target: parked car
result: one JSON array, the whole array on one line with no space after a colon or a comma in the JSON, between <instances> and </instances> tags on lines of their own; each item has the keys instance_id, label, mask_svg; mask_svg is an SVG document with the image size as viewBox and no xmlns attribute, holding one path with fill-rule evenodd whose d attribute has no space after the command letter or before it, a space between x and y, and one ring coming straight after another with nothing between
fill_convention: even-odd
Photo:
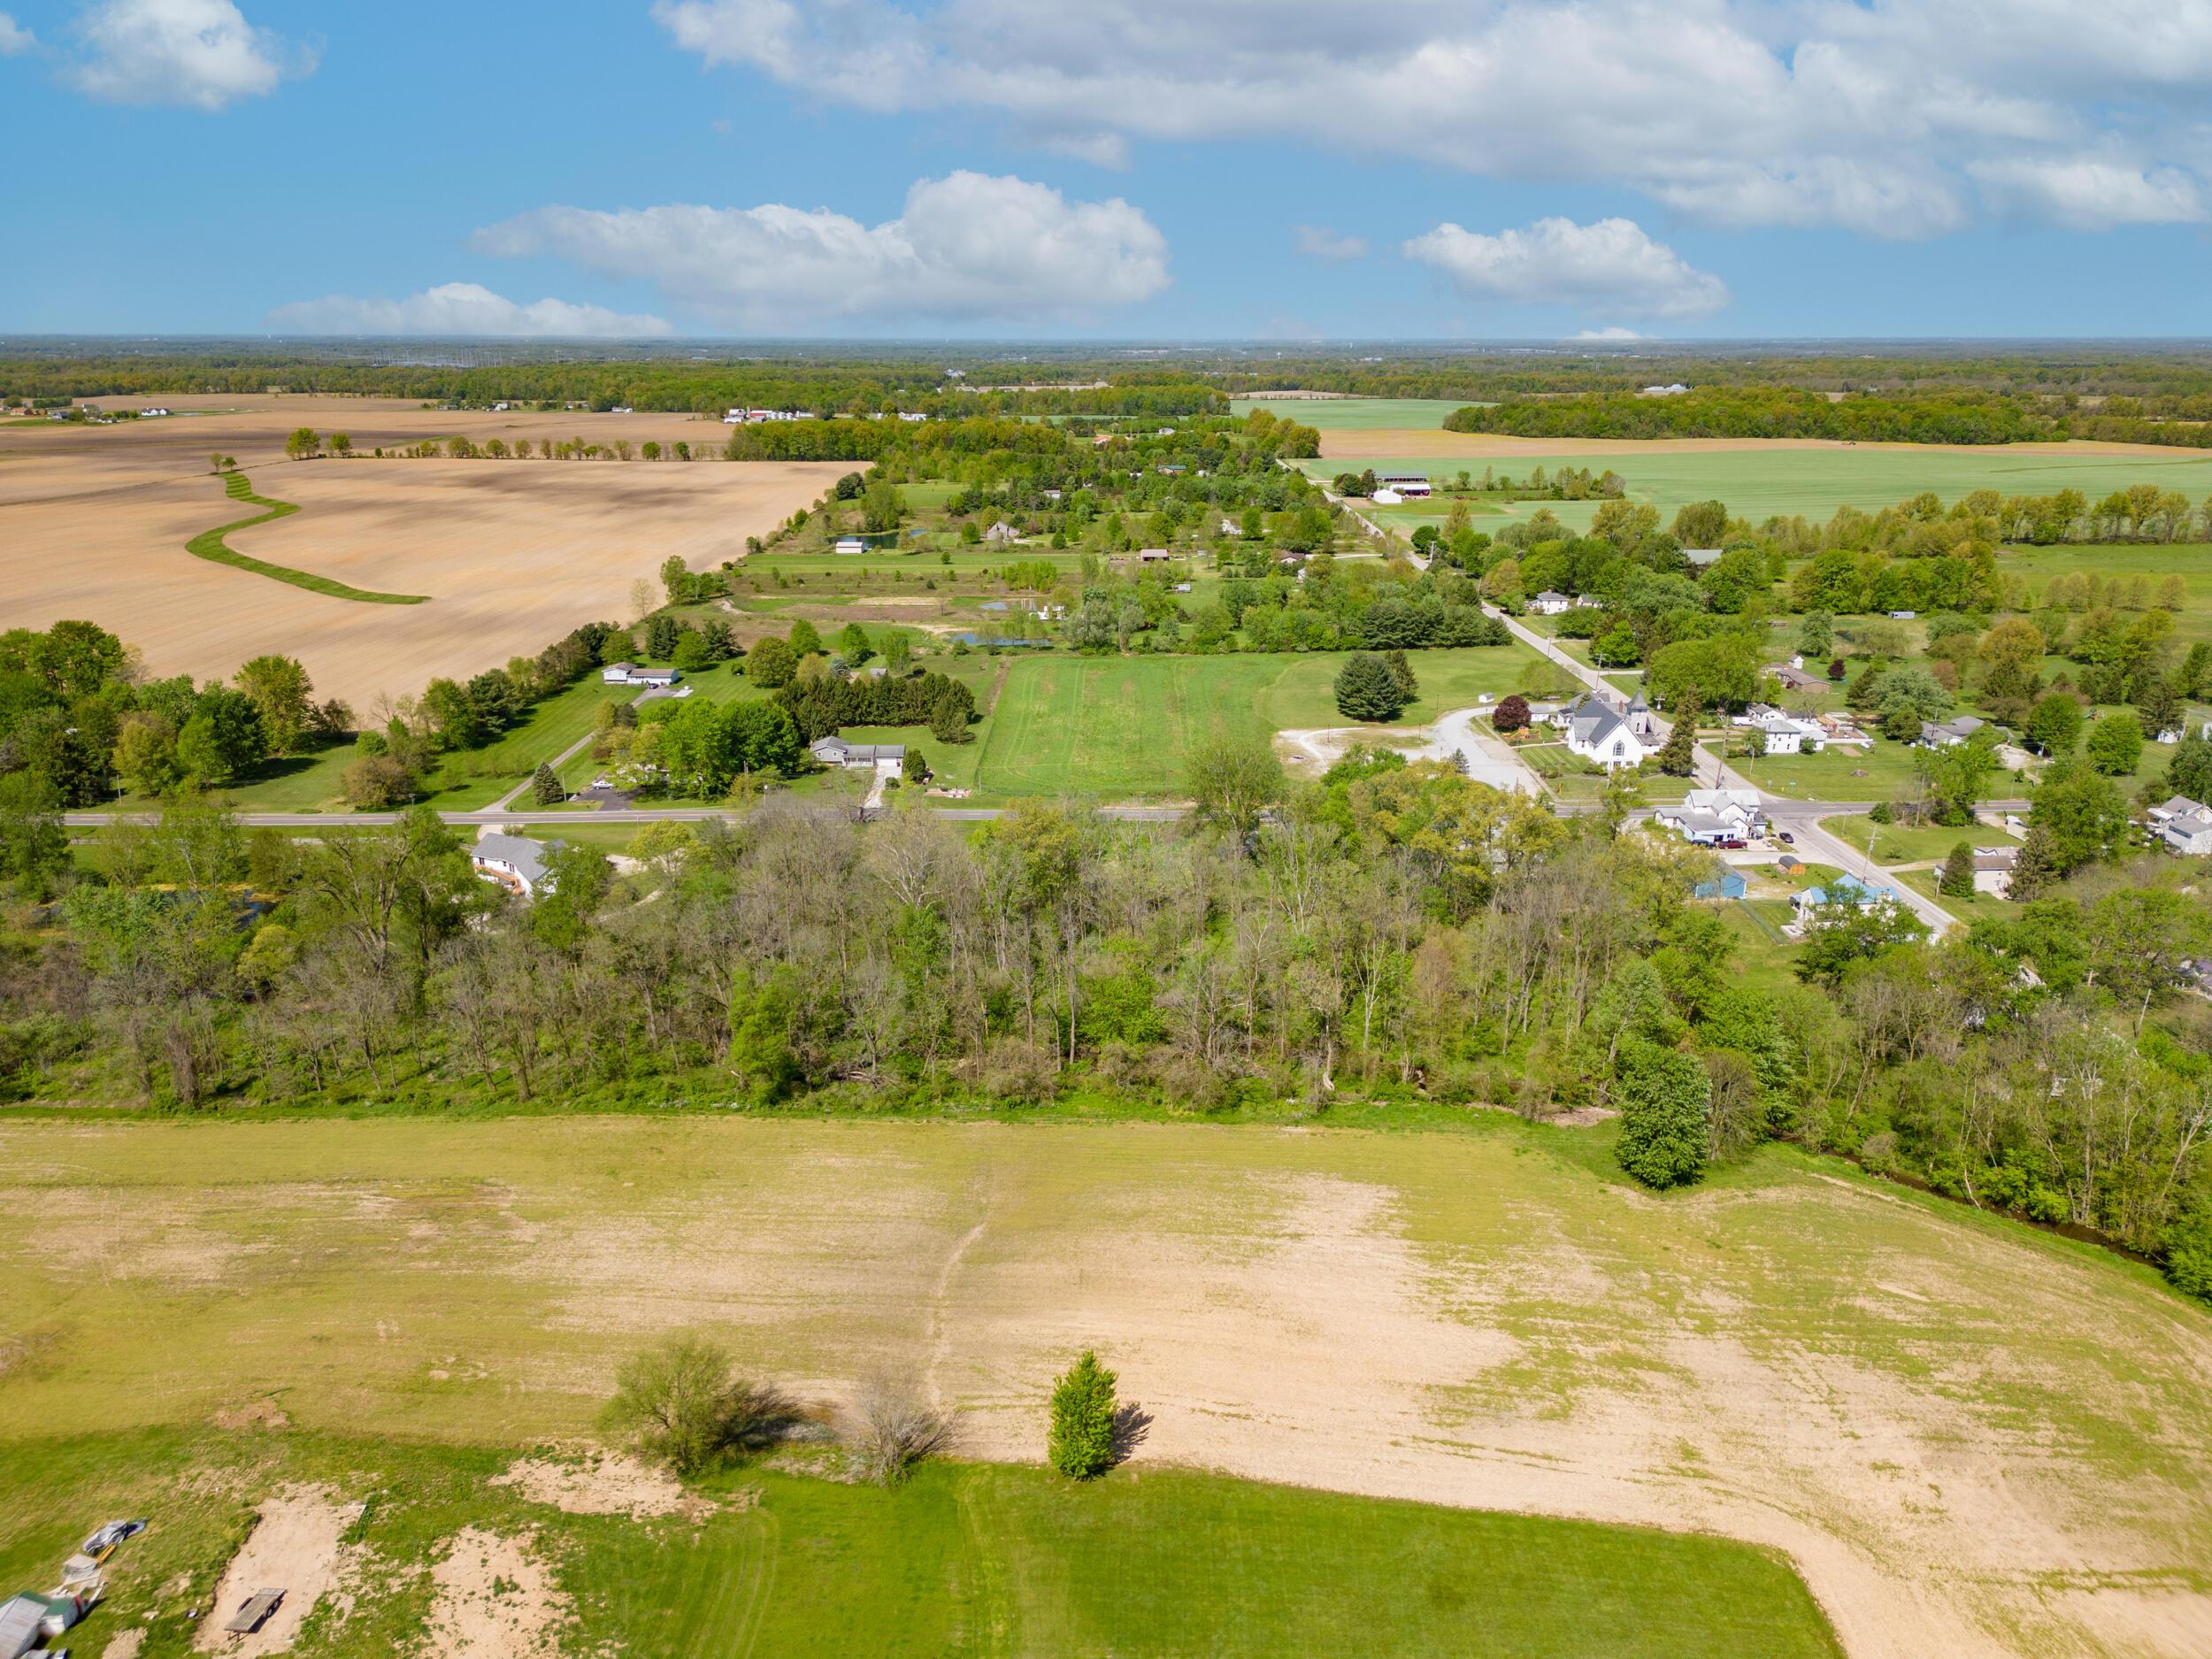
<instances>
[{"instance_id":1,"label":"parked car","mask_svg":"<svg viewBox=\"0 0 2212 1659\"><path fill-rule=\"evenodd\" d=\"M1786 845L1793 845L1793 835L1788 831L1777 831L1774 836L1775 840Z\"/></svg>"}]
</instances>

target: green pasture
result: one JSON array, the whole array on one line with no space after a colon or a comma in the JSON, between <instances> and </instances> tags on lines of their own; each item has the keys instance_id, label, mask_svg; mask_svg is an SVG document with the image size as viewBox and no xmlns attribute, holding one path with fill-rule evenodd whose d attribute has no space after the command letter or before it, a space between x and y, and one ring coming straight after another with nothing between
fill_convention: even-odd
<instances>
[{"instance_id":1,"label":"green pasture","mask_svg":"<svg viewBox=\"0 0 2212 1659\"><path fill-rule=\"evenodd\" d=\"M227 534L299 511L297 504L254 495L246 473L233 469L223 475L225 492L232 499L266 509L262 513L206 531L188 541L185 550L195 557L278 580L329 597L363 603L411 605L428 602L428 595L393 594L357 588L334 579L269 562L241 553L227 545Z\"/></svg>"},{"instance_id":2,"label":"green pasture","mask_svg":"<svg viewBox=\"0 0 2212 1659\"><path fill-rule=\"evenodd\" d=\"M42 1585L96 1515L143 1515L153 1525L112 1557L111 1594L72 1643L89 1647L142 1627L144 1659L188 1655L192 1627L168 1586L183 1575L204 1594L251 1523L251 1505L286 1485L319 1486L368 1506L347 1536L375 1562L342 1618L326 1608L292 1651L305 1655L373 1655L421 1648L431 1601L424 1574L464 1525L527 1537L574 1609L562 1652L619 1652L646 1659L727 1659L731 1655L1489 1655L1528 1659L1631 1650L1659 1659L1837 1656L1841 1650L1804 1586L1784 1562L1747 1546L1707 1537L1355 1498L1175 1471L1125 1471L1084 1488L1031 1469L978 1463L929 1466L888 1492L773 1469L725 1474L707 1486L725 1504L703 1519L572 1515L489 1485L509 1454L337 1437L152 1432L15 1443L0 1474L0 1571Z\"/></svg>"},{"instance_id":3,"label":"green pasture","mask_svg":"<svg viewBox=\"0 0 2212 1659\"><path fill-rule=\"evenodd\" d=\"M1216 731L1247 739L1264 739L1280 729L1346 726L1334 703L1333 681L1346 657L1335 653L1302 655L1147 656L1119 657L1032 657L1014 662L976 763L975 786L994 797L1164 795L1180 791L1183 759L1196 739ZM1449 709L1470 706L1485 690L1495 695L1512 689L1532 654L1517 645L1410 653L1422 695L1397 724L1426 725Z\"/></svg>"},{"instance_id":4,"label":"green pasture","mask_svg":"<svg viewBox=\"0 0 2212 1659\"><path fill-rule=\"evenodd\" d=\"M1719 452L1592 453L1563 441L1558 452L1495 458L1409 455L1356 462L1379 472L1422 471L1448 479L1464 468L1479 476L1486 465L1521 473L1539 464L1615 471L1625 480L1630 499L1653 503L1665 515L1688 502L1717 498L1755 523L1767 517L1801 515L1820 524L1846 504L1872 511L1931 489L1948 502L1979 488L2009 495L2048 495L2070 486L2095 498L2135 483L2152 482L2200 500L2212 493L2212 454L2193 450L2144 455L2101 453L2086 447L2062 451L2025 451L2001 446L1973 450L1869 447ZM1566 525L1586 527L1599 503L1513 503L1513 513L1525 518L1543 505ZM1325 480L1353 463L1325 457L1297 462L1309 476ZM1399 510L1404 528L1424 520L1442 523L1448 505L1432 497L1425 513Z\"/></svg>"},{"instance_id":5,"label":"green pasture","mask_svg":"<svg viewBox=\"0 0 2212 1659\"><path fill-rule=\"evenodd\" d=\"M1279 417L1322 431L1443 429L1443 420L1459 408L1469 406L1463 400L1370 397L1333 399L1233 399L1232 412L1240 417L1258 409L1266 409Z\"/></svg>"}]
</instances>

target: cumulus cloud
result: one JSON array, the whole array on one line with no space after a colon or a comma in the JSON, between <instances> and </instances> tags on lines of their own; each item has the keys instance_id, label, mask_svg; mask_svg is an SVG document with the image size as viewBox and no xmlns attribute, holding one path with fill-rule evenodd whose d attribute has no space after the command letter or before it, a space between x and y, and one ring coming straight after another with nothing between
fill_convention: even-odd
<instances>
[{"instance_id":1,"label":"cumulus cloud","mask_svg":"<svg viewBox=\"0 0 2212 1659\"><path fill-rule=\"evenodd\" d=\"M1147 299L1167 287L1167 243L1142 212L1124 201L1069 202L1055 188L1014 178L960 172L913 185L899 217L872 227L835 211L770 204L749 208L671 205L608 211L551 205L478 232L473 243L478 251L501 256L556 256L607 278L651 280L676 303L709 319L745 327L786 328L810 323L902 319L1020 320L1085 315Z\"/></svg>"},{"instance_id":2,"label":"cumulus cloud","mask_svg":"<svg viewBox=\"0 0 2212 1659\"><path fill-rule=\"evenodd\" d=\"M2084 157L2054 161L2021 159L1978 164L1971 170L1985 197L1999 208L2020 217L2047 220L2073 229L2098 231L2126 225L2201 222L2208 217L2205 185L2190 174L2174 167L2144 167Z\"/></svg>"},{"instance_id":3,"label":"cumulus cloud","mask_svg":"<svg viewBox=\"0 0 2212 1659\"><path fill-rule=\"evenodd\" d=\"M1551 217L1522 229L1509 229L1492 234L1472 232L1448 221L1402 245L1405 256L1433 268L1469 297L1517 303L1555 303L1673 318L1707 315L1729 303L1729 291L1718 277L1693 267L1670 247L1654 241L1634 221L1613 217L1581 226L1564 217Z\"/></svg>"},{"instance_id":4,"label":"cumulus cloud","mask_svg":"<svg viewBox=\"0 0 2212 1659\"><path fill-rule=\"evenodd\" d=\"M1110 141L1291 137L1325 149L1406 157L1495 177L1627 186L1682 212L1728 225L1839 225L1888 237L1937 235L1969 222L1985 203L2091 225L2064 169L2087 157L2111 167L2130 221L2192 217L2212 167L2212 129L2202 119L2202 88L2212 77L2212 0L1370 0L1349 32L1336 0L1277 0L1256 31L1248 0L657 0L653 12L675 44L707 63L756 70L824 102L875 111L973 110L1002 115L1018 137L1118 158ZM2027 188L2015 172L2056 169L2058 184Z\"/></svg>"},{"instance_id":5,"label":"cumulus cloud","mask_svg":"<svg viewBox=\"0 0 2212 1659\"><path fill-rule=\"evenodd\" d=\"M1578 331L1572 337L1575 341L1594 342L1630 342L1648 340L1651 336L1622 326L1616 325Z\"/></svg>"},{"instance_id":6,"label":"cumulus cloud","mask_svg":"<svg viewBox=\"0 0 2212 1659\"><path fill-rule=\"evenodd\" d=\"M38 43L32 31L18 24L11 14L0 12L0 57L15 56L29 50Z\"/></svg>"},{"instance_id":7,"label":"cumulus cloud","mask_svg":"<svg viewBox=\"0 0 2212 1659\"><path fill-rule=\"evenodd\" d=\"M65 72L65 79L90 96L114 103L181 105L212 112L242 97L267 95L285 75L306 74L314 67L312 55L249 24L232 0L100 0L85 12L75 27L83 55Z\"/></svg>"},{"instance_id":8,"label":"cumulus cloud","mask_svg":"<svg viewBox=\"0 0 2212 1659\"><path fill-rule=\"evenodd\" d=\"M422 337L578 338L610 339L664 336L673 332L669 323L656 316L620 313L600 307L547 298L526 304L512 302L475 283L444 284L400 300L332 296L283 305L268 313L267 324L279 332L322 335L366 334Z\"/></svg>"},{"instance_id":9,"label":"cumulus cloud","mask_svg":"<svg viewBox=\"0 0 2212 1659\"><path fill-rule=\"evenodd\" d=\"M1369 250L1367 242L1356 236L1340 235L1326 227L1302 225L1294 227L1294 244L1297 252L1302 256L1330 263L1343 263L1364 257Z\"/></svg>"}]
</instances>

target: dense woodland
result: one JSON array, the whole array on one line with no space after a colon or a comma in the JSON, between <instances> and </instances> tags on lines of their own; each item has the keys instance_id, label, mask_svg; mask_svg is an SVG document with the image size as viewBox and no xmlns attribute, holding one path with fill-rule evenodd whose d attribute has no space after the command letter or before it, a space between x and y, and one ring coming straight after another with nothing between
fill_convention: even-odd
<instances>
[{"instance_id":1,"label":"dense woodland","mask_svg":"<svg viewBox=\"0 0 2212 1659\"><path fill-rule=\"evenodd\" d=\"M1747 387L1705 386L1663 396L1621 391L1561 396L1527 396L1462 408L1444 419L1447 430L1534 437L1607 439L1730 438L1813 438L1856 442L1983 445L2085 439L2201 447L2212 440L2212 393L2149 398L2112 396L2085 406L2076 397L1950 389L1838 395L1762 385Z\"/></svg>"}]
</instances>

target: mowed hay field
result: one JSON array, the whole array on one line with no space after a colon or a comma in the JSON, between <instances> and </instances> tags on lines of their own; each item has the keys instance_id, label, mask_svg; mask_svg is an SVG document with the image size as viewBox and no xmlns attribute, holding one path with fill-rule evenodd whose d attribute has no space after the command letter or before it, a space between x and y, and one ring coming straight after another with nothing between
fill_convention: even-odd
<instances>
[{"instance_id":1,"label":"mowed hay field","mask_svg":"<svg viewBox=\"0 0 2212 1659\"><path fill-rule=\"evenodd\" d=\"M663 1331L701 1329L808 1401L837 1402L880 1366L909 1367L958 1412L969 1456L1024 1463L1040 1456L1049 1379L1076 1348L1094 1343L1152 1421L1130 1476L1171 1463L1339 1492L1715 1532L1786 1550L1857 1656L2201 1654L2212 1641L2212 1321L2130 1263L1772 1148L1701 1191L1662 1200L1609 1174L1605 1130L1539 1130L1484 1116L1459 1133L668 1118L0 1125L0 1437L26 1441L68 1428L119 1433L259 1407L283 1410L296 1429L466 1445L511 1445L586 1428L620 1359Z\"/></svg>"},{"instance_id":2,"label":"mowed hay field","mask_svg":"<svg viewBox=\"0 0 2212 1659\"><path fill-rule=\"evenodd\" d=\"M1184 789L1183 767L1192 744L1214 733L1263 741L1283 728L1344 726L1334 703L1333 682L1344 653L1200 657L1025 657L1014 662L979 737L974 786L992 797L1162 795ZM1470 706L1485 690L1495 695L1510 690L1534 654L1517 644L1410 653L1423 695L1402 716L1400 725L1425 725L1448 709Z\"/></svg>"},{"instance_id":3,"label":"mowed hay field","mask_svg":"<svg viewBox=\"0 0 2212 1659\"><path fill-rule=\"evenodd\" d=\"M1332 434L1324 434L1325 458L1298 463L1310 476L1325 480L1353 463L1381 472L1423 472L1444 480L1466 468L1479 478L1486 465L1521 479L1537 465L1616 471L1625 480L1630 499L1655 505L1666 518L1686 502L1717 498L1755 524L1770 515L1802 515L1817 526L1846 504L1872 511L1932 489L1947 503L1979 488L2005 495L2047 495L2073 487L2094 499L2136 483L2151 482L2200 500L2212 494L2212 452L2158 447L2078 444L1965 447L1819 444L1809 441L1645 441L1528 440L1444 434L1391 433L1364 455L1336 458ZM1371 510L1378 518L1409 532L1421 522L1442 523L1449 503L1440 497L1395 509ZM1506 511L1521 517L1548 506L1564 524L1586 527L1597 502L1513 502ZM1459 449L1440 442L1462 437L1490 447Z\"/></svg>"},{"instance_id":4,"label":"mowed hay field","mask_svg":"<svg viewBox=\"0 0 2212 1659\"><path fill-rule=\"evenodd\" d=\"M299 424L348 430L361 450L448 433L605 439L611 422L637 440L721 442L720 424L663 418L457 414L350 400L284 399L239 414L188 417L91 428L0 427L0 611L13 625L42 626L65 616L96 619L143 650L150 672L227 677L244 658L272 650L300 657L321 695L344 697L364 714L380 694L415 692L434 675L465 676L538 649L586 619L628 620L631 587L673 552L701 567L743 554L744 541L814 498L840 469L818 464L280 459L284 434ZM422 605L375 605L334 598L192 557L183 544L199 532L251 515L207 468L209 452L235 454L257 494L297 503L300 511L230 536L234 551L373 590L429 595Z\"/></svg>"}]
</instances>

